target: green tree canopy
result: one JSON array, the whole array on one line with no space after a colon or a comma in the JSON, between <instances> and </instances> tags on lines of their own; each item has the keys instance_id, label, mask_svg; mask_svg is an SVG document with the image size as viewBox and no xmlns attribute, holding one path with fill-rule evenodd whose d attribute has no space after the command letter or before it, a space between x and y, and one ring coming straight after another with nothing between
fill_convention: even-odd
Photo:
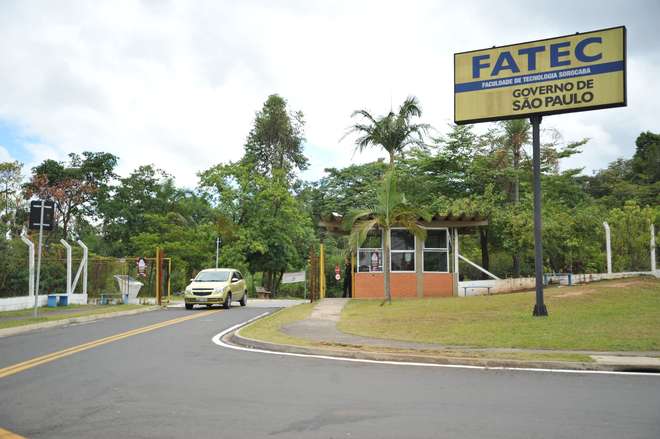
<instances>
[{"instance_id":1,"label":"green tree canopy","mask_svg":"<svg viewBox=\"0 0 660 439\"><path fill-rule=\"evenodd\" d=\"M390 111L386 116L374 116L364 109L353 112L352 117L361 116L362 122L352 125L344 136L354 133L358 135L356 142L356 150L361 151L372 146L381 146L389 155L389 167L394 167L395 156L402 154L406 147L413 145L423 145L424 136L431 127L427 124L412 123L412 119L421 116L422 111L417 98L410 96L402 103L397 113Z\"/></svg>"},{"instance_id":2,"label":"green tree canopy","mask_svg":"<svg viewBox=\"0 0 660 439\"><path fill-rule=\"evenodd\" d=\"M254 121L254 125L248 136L245 146L245 155L244 160L251 163L257 171L264 175L273 175L275 170L283 170L289 177L296 170L303 170L308 168L308 161L303 152L303 141L304 120L302 111L291 112L287 111L287 101L283 98L275 94L269 96L263 106L262 110L257 113Z\"/></svg>"}]
</instances>

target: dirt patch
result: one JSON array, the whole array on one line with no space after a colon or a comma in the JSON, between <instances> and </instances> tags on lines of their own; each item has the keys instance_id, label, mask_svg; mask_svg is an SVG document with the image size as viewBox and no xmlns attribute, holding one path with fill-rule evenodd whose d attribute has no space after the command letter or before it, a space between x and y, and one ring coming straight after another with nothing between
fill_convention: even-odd
<instances>
[{"instance_id":1,"label":"dirt patch","mask_svg":"<svg viewBox=\"0 0 660 439\"><path fill-rule=\"evenodd\" d=\"M631 286L643 284L647 284L647 282L642 280L636 280L632 281L615 283L608 283L603 285L603 287L610 288L625 288Z\"/></svg>"},{"instance_id":2,"label":"dirt patch","mask_svg":"<svg viewBox=\"0 0 660 439\"><path fill-rule=\"evenodd\" d=\"M561 298L576 297L588 294L594 293L597 291L594 289L582 289L578 290L575 290L566 292L556 295L552 296L555 298Z\"/></svg>"}]
</instances>

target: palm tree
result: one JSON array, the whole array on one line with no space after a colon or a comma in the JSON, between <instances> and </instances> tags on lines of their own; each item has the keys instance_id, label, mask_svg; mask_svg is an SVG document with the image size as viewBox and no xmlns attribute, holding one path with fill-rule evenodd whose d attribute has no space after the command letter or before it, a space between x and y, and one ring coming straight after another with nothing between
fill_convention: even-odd
<instances>
[{"instance_id":1,"label":"palm tree","mask_svg":"<svg viewBox=\"0 0 660 439\"><path fill-rule=\"evenodd\" d=\"M391 303L390 273L390 231L393 225L399 226L411 231L415 236L425 240L426 230L418 224L419 218L430 221L430 215L422 210L413 207L407 204L404 194L398 192L396 175L393 170L389 170L384 176L378 193L376 205L371 208L350 211L344 221L344 227L351 230L349 241L351 248L356 248L364 242L369 231L375 228L381 230L384 236L383 243L384 258L383 262L385 302Z\"/></svg>"},{"instance_id":2,"label":"palm tree","mask_svg":"<svg viewBox=\"0 0 660 439\"><path fill-rule=\"evenodd\" d=\"M503 142L505 149L511 153L512 157L512 166L514 171L513 192L513 199L514 203L519 203L520 197L519 188L520 184L519 171L521 155L523 151L523 146L529 142L530 134L530 122L526 119L515 119L502 122L502 126L504 130L504 135Z\"/></svg>"},{"instance_id":3,"label":"palm tree","mask_svg":"<svg viewBox=\"0 0 660 439\"><path fill-rule=\"evenodd\" d=\"M504 157L511 156L511 165L513 172L513 180L511 183L509 195L514 204L518 204L520 200L520 167L521 157L524 151L523 146L529 143L531 125L527 119L514 119L501 122L501 126L504 132L501 141L502 146L501 153ZM520 262L520 255L516 253L512 254L513 270L516 277L519 277L521 273Z\"/></svg>"},{"instance_id":4,"label":"palm tree","mask_svg":"<svg viewBox=\"0 0 660 439\"><path fill-rule=\"evenodd\" d=\"M351 117L360 116L364 119L363 123L355 123L341 139L352 133L360 134L356 141L356 150L361 152L368 147L378 145L385 149L389 155L389 166L393 169L395 155L400 153L409 145L415 144L419 145L423 144L423 137L431 126L427 124L416 124L411 122L412 117L420 117L422 113L417 98L411 96L406 99L400 107L398 113L391 111L385 116L374 117L366 110L358 110L352 113Z\"/></svg>"}]
</instances>

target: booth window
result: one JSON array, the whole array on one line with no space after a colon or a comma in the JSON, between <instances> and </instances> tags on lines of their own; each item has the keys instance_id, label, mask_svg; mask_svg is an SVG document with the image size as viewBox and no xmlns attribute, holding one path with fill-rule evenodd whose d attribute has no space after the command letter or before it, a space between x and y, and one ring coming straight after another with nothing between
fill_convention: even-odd
<instances>
[{"instance_id":1,"label":"booth window","mask_svg":"<svg viewBox=\"0 0 660 439\"><path fill-rule=\"evenodd\" d=\"M426 272L448 272L448 264L449 258L447 229L428 229L426 238L424 244L423 258L424 270Z\"/></svg>"},{"instance_id":2,"label":"booth window","mask_svg":"<svg viewBox=\"0 0 660 439\"><path fill-rule=\"evenodd\" d=\"M358 272L382 272L382 258L383 254L382 249L382 234L380 230L372 229L369 232L365 240L358 249Z\"/></svg>"},{"instance_id":3,"label":"booth window","mask_svg":"<svg viewBox=\"0 0 660 439\"><path fill-rule=\"evenodd\" d=\"M415 272L415 237L410 231L403 229L391 229L391 268L392 272L401 271Z\"/></svg>"}]
</instances>

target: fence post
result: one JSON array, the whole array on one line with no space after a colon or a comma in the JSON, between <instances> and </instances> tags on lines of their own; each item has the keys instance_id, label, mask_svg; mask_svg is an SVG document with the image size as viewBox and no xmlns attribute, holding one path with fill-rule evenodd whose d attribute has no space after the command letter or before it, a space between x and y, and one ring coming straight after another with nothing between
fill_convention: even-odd
<instances>
[{"instance_id":1,"label":"fence post","mask_svg":"<svg viewBox=\"0 0 660 439\"><path fill-rule=\"evenodd\" d=\"M651 237L650 244L650 250L651 270L653 275L656 276L656 250L655 231L655 227L653 223L651 223L650 228Z\"/></svg>"},{"instance_id":2,"label":"fence post","mask_svg":"<svg viewBox=\"0 0 660 439\"><path fill-rule=\"evenodd\" d=\"M88 248L81 240L77 240L78 245L83 249L83 254L82 258L81 265L83 269L82 276L83 274L82 283L82 294L87 295L88 271Z\"/></svg>"},{"instance_id":3,"label":"fence post","mask_svg":"<svg viewBox=\"0 0 660 439\"><path fill-rule=\"evenodd\" d=\"M606 232L606 242L607 272L608 274L612 274L612 264L611 243L611 239L610 228L607 222L603 222L604 227Z\"/></svg>"},{"instance_id":4,"label":"fence post","mask_svg":"<svg viewBox=\"0 0 660 439\"><path fill-rule=\"evenodd\" d=\"M67 303L71 303L72 285L72 249L66 240L62 239L61 238L60 242L66 249L67 276L66 283L66 293L68 301Z\"/></svg>"},{"instance_id":5,"label":"fence post","mask_svg":"<svg viewBox=\"0 0 660 439\"><path fill-rule=\"evenodd\" d=\"M27 236L26 230L23 229L20 236L22 241L28 246L28 273L29 271L28 294L29 296L33 296L35 293L34 279L35 271L35 253L34 244Z\"/></svg>"}]
</instances>

